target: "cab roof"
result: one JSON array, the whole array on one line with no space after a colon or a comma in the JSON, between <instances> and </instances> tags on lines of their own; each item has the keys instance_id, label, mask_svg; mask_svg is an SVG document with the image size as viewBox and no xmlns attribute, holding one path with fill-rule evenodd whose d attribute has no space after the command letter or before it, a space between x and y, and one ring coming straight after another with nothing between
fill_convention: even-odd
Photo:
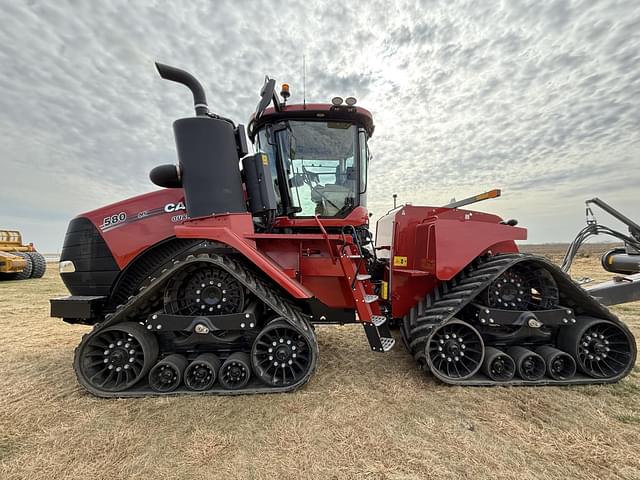
<instances>
[{"instance_id":1,"label":"cab roof","mask_svg":"<svg viewBox=\"0 0 640 480\"><path fill-rule=\"evenodd\" d=\"M356 106L341 105L337 106L330 104L313 103L311 104L296 104L281 106L279 112L272 106L266 109L261 117L257 121L254 114L252 115L249 123L250 127L249 131L252 141L259 128L268 123L274 123L279 121L296 119L297 120L323 120L344 121L356 123L364 128L371 137L374 131L373 118L371 112L364 108Z\"/></svg>"}]
</instances>

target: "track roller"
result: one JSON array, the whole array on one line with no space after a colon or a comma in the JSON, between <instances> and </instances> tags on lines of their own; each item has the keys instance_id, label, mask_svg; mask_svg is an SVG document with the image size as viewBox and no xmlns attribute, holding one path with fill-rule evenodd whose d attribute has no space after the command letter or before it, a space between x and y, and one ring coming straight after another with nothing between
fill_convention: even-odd
<instances>
[{"instance_id":1,"label":"track roller","mask_svg":"<svg viewBox=\"0 0 640 480\"><path fill-rule=\"evenodd\" d=\"M482 366L482 372L493 381L502 382L512 380L515 374L516 366L513 358L504 352L494 347L486 347L484 360Z\"/></svg>"},{"instance_id":2,"label":"track roller","mask_svg":"<svg viewBox=\"0 0 640 480\"><path fill-rule=\"evenodd\" d=\"M210 353L206 353L200 355L189 364L184 373L184 383L187 388L194 391L202 391L207 390L213 386L217 378L218 372L221 366L221 362L217 355Z\"/></svg>"},{"instance_id":3,"label":"track roller","mask_svg":"<svg viewBox=\"0 0 640 480\"><path fill-rule=\"evenodd\" d=\"M221 367L218 375L220 384L226 389L233 390L242 388L247 385L251 375L250 357L247 353L237 352L228 357Z\"/></svg>"},{"instance_id":4,"label":"track roller","mask_svg":"<svg viewBox=\"0 0 640 480\"><path fill-rule=\"evenodd\" d=\"M590 317L579 317L577 324L562 329L558 337L558 347L566 351L576 359L578 366L583 372L591 377L609 379L624 375L634 366L636 355L636 345L629 331L624 327L607 320Z\"/></svg>"},{"instance_id":5,"label":"track roller","mask_svg":"<svg viewBox=\"0 0 640 480\"><path fill-rule=\"evenodd\" d=\"M535 351L545 360L547 375L554 380L567 380L573 377L576 372L576 363L572 356L569 354L553 347L547 345L538 347Z\"/></svg>"},{"instance_id":6,"label":"track roller","mask_svg":"<svg viewBox=\"0 0 640 480\"><path fill-rule=\"evenodd\" d=\"M427 340L426 353L428 365L433 375L444 381L453 380L462 380L470 378L481 368L485 352L483 340L477 330L466 322L455 319L435 328Z\"/></svg>"},{"instance_id":7,"label":"track roller","mask_svg":"<svg viewBox=\"0 0 640 480\"><path fill-rule=\"evenodd\" d=\"M176 389L182 383L183 374L188 362L184 356L177 354L173 354L168 356L156 364L151 370L149 374L149 384L152 389L158 392L167 393Z\"/></svg>"},{"instance_id":8,"label":"track roller","mask_svg":"<svg viewBox=\"0 0 640 480\"><path fill-rule=\"evenodd\" d=\"M546 365L544 359L538 354L526 348L519 346L513 346L508 349L507 353L512 356L515 362L518 375L524 380L531 381L535 381L540 379L544 376L546 369Z\"/></svg>"}]
</instances>

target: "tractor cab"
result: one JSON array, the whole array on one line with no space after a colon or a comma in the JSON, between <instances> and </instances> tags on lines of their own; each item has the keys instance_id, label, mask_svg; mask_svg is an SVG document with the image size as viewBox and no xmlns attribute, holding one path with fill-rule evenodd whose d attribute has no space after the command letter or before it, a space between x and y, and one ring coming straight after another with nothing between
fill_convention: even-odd
<instances>
[{"instance_id":1,"label":"tractor cab","mask_svg":"<svg viewBox=\"0 0 640 480\"><path fill-rule=\"evenodd\" d=\"M356 98L350 97L346 106L340 97L333 98L332 104L287 105L280 102L272 89L265 94L273 100L273 106L266 108L262 101L251 120L249 134L257 151L267 156L277 204L276 216L292 219L311 219L316 216L321 218L346 219L360 206L364 212L366 205L367 169L369 156L367 142L373 132L374 126L370 112L354 105ZM366 218L366 213L358 217Z\"/></svg>"}]
</instances>

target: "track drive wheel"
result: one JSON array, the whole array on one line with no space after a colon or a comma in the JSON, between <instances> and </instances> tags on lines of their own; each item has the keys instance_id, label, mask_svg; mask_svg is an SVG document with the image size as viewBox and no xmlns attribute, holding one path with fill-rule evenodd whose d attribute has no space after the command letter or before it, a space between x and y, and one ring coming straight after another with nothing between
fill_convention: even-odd
<instances>
[{"instance_id":1,"label":"track drive wheel","mask_svg":"<svg viewBox=\"0 0 640 480\"><path fill-rule=\"evenodd\" d=\"M426 345L426 351L427 363L432 373L439 379L445 382L465 380L475 375L482 365L485 353L484 344L479 332L473 327L467 323L457 319L453 319L435 328L428 338Z\"/></svg>"},{"instance_id":2,"label":"track drive wheel","mask_svg":"<svg viewBox=\"0 0 640 480\"><path fill-rule=\"evenodd\" d=\"M158 355L158 346L156 338L139 324L131 322L124 322L104 328L96 333L85 337L75 352L74 366L79 383L93 393L103 392L107 393L120 392L131 388L144 378L155 362Z\"/></svg>"},{"instance_id":3,"label":"track drive wheel","mask_svg":"<svg viewBox=\"0 0 640 480\"><path fill-rule=\"evenodd\" d=\"M229 273L220 268L210 265L195 264L183 270L168 282L165 292L165 309L167 313L186 315L212 315L238 313L242 311L245 299L243 286Z\"/></svg>"},{"instance_id":4,"label":"track drive wheel","mask_svg":"<svg viewBox=\"0 0 640 480\"><path fill-rule=\"evenodd\" d=\"M586 374L594 378L613 379L623 376L633 367L636 357L636 347L635 342L629 331L624 326L616 324L610 321L591 317L578 317L578 323L570 327L562 328L558 338L558 347L567 352L574 357L579 369Z\"/></svg>"},{"instance_id":5,"label":"track drive wheel","mask_svg":"<svg viewBox=\"0 0 640 480\"><path fill-rule=\"evenodd\" d=\"M296 384L308 376L314 364L313 351L307 339L286 321L276 319L268 324L259 334L253 344L251 361L256 375L262 382L272 387Z\"/></svg>"},{"instance_id":6,"label":"track drive wheel","mask_svg":"<svg viewBox=\"0 0 640 480\"><path fill-rule=\"evenodd\" d=\"M485 291L482 300L488 307L509 310L537 310L555 308L559 301L559 291L556 281L548 270L538 265L522 262L511 267L492 282Z\"/></svg>"}]
</instances>

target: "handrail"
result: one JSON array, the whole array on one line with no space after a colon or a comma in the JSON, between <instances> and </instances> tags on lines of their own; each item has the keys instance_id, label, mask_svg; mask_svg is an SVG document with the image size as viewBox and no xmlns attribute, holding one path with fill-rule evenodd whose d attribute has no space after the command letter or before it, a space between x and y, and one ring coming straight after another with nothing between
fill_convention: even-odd
<instances>
[{"instance_id":1,"label":"handrail","mask_svg":"<svg viewBox=\"0 0 640 480\"><path fill-rule=\"evenodd\" d=\"M332 260L332 263L336 264L336 257L333 252L331 246L331 242L330 242L328 234L321 222L317 213L314 217L323 235Z\"/></svg>"}]
</instances>

